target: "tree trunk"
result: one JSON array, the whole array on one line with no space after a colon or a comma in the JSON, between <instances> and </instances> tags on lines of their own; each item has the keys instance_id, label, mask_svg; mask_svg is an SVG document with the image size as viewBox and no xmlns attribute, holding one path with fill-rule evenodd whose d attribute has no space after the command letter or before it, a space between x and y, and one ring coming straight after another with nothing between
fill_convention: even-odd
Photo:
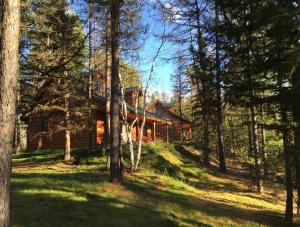
<instances>
[{"instance_id":1,"label":"tree trunk","mask_svg":"<svg viewBox=\"0 0 300 227\"><path fill-rule=\"evenodd\" d=\"M89 31L88 44L89 55L88 64L89 75L88 88L88 104L89 108L88 113L88 153L87 155L92 152L93 142L93 138L92 119L92 82L93 78L91 70L92 70L92 32L91 34L92 28L92 7L90 3L89 6L89 10L88 27ZM67 131L66 133L66 139L67 137Z\"/></svg>"},{"instance_id":2,"label":"tree trunk","mask_svg":"<svg viewBox=\"0 0 300 227\"><path fill-rule=\"evenodd\" d=\"M135 162L134 155L134 150L132 138L132 133L128 133L129 147L130 157L130 161L131 173L135 172L134 171Z\"/></svg>"},{"instance_id":3,"label":"tree trunk","mask_svg":"<svg viewBox=\"0 0 300 227\"><path fill-rule=\"evenodd\" d=\"M203 159L204 163L208 168L210 165L210 161L209 157L210 153L209 144L209 109L208 96L209 96L207 88L208 76L206 71L207 67L205 52L205 43L202 32L201 31L201 24L200 20L201 16L201 12L200 8L198 4L198 0L195 0L194 2L196 14L197 41L198 51L197 58L200 65L204 73L200 73L201 89L202 89L201 96L203 96L201 106L202 106L203 122L204 125L203 130Z\"/></svg>"},{"instance_id":4,"label":"tree trunk","mask_svg":"<svg viewBox=\"0 0 300 227\"><path fill-rule=\"evenodd\" d=\"M295 160L296 178L297 198L297 213L299 216L300 208L300 102L299 98L300 96L300 92L299 65L298 68L293 76L292 81L292 92L293 98L292 96L293 104L293 120L295 124L294 133L294 152L295 152L294 156ZM298 0L299 5L300 1Z\"/></svg>"},{"instance_id":5,"label":"tree trunk","mask_svg":"<svg viewBox=\"0 0 300 227\"><path fill-rule=\"evenodd\" d=\"M261 172L260 165L259 151L258 146L258 141L257 139L258 135L257 128L256 111L254 106L251 106L250 111L251 109L251 127L252 125L251 131L252 133L253 151L255 166L255 175L256 179L255 180L257 191L258 193L262 193L263 189L262 184Z\"/></svg>"},{"instance_id":6,"label":"tree trunk","mask_svg":"<svg viewBox=\"0 0 300 227\"><path fill-rule=\"evenodd\" d=\"M268 165L266 159L265 145L266 143L266 134L264 126L261 126L261 147L260 152L261 150L261 156L263 163L264 175L263 173L264 177L267 177L268 173ZM264 110L262 105L261 110L261 120L263 123L264 119Z\"/></svg>"},{"instance_id":7,"label":"tree trunk","mask_svg":"<svg viewBox=\"0 0 300 227\"><path fill-rule=\"evenodd\" d=\"M282 130L283 140L284 157L285 163L285 173L286 181L285 179L286 193L286 199L285 216L285 220L290 223L294 222L293 221L293 191L292 170L292 158L290 144L291 143L290 138L290 132L288 119L287 112L285 111L283 106L281 104L281 118L283 126L283 132Z\"/></svg>"},{"instance_id":8,"label":"tree trunk","mask_svg":"<svg viewBox=\"0 0 300 227\"><path fill-rule=\"evenodd\" d=\"M17 155L20 154L21 150L21 124L20 115L17 115L16 120L15 133L16 131L16 143L15 152Z\"/></svg>"},{"instance_id":9,"label":"tree trunk","mask_svg":"<svg viewBox=\"0 0 300 227\"><path fill-rule=\"evenodd\" d=\"M111 79L110 68L109 59L110 61L109 54L110 49L109 46L110 41L109 30L109 13L107 12L106 20L105 37L105 108L105 115L104 134L104 147L106 155L108 156L110 155L108 151L109 151L110 139L110 115L111 95L111 88L110 90L111 84Z\"/></svg>"},{"instance_id":10,"label":"tree trunk","mask_svg":"<svg viewBox=\"0 0 300 227\"><path fill-rule=\"evenodd\" d=\"M15 124L16 106L16 94L18 75L18 59L19 37L20 13L20 4L19 0L3 0L3 9L2 38L1 42L0 59L1 64L0 71L0 146L0 191L0 227L6 227L10 226L9 199L11 164L11 154L13 150L13 141Z\"/></svg>"},{"instance_id":11,"label":"tree trunk","mask_svg":"<svg viewBox=\"0 0 300 227\"><path fill-rule=\"evenodd\" d=\"M210 165L210 160L209 155L210 157L209 139L209 121L207 112L205 111L203 114L203 121L204 125L203 136L204 141L203 148L203 153L204 157L203 158L204 163L208 168Z\"/></svg>"},{"instance_id":12,"label":"tree trunk","mask_svg":"<svg viewBox=\"0 0 300 227\"><path fill-rule=\"evenodd\" d=\"M220 65L220 49L219 34L217 30L216 32L216 80L217 100L217 133L218 141L219 171L223 173L226 173L226 167L224 151L223 133L223 129L222 125L223 121L222 116L222 107L221 86L221 81L220 72L221 74ZM216 0L215 3L215 16L216 24L218 27L219 21L219 11L218 0Z\"/></svg>"},{"instance_id":13,"label":"tree trunk","mask_svg":"<svg viewBox=\"0 0 300 227\"><path fill-rule=\"evenodd\" d=\"M65 102L65 121L65 142L64 159L65 161L69 161L71 158L71 146L70 123L70 116L69 103L69 99L68 95L66 95Z\"/></svg>"},{"instance_id":14,"label":"tree trunk","mask_svg":"<svg viewBox=\"0 0 300 227\"><path fill-rule=\"evenodd\" d=\"M248 122L249 120L248 125L248 157L251 157L249 158L253 157L253 137L251 128L252 128L251 116L251 112L249 109L248 116Z\"/></svg>"},{"instance_id":15,"label":"tree trunk","mask_svg":"<svg viewBox=\"0 0 300 227\"><path fill-rule=\"evenodd\" d=\"M183 123L182 108L182 95L180 91L179 98L179 108L180 120L181 136L181 142L183 145L184 141L184 132ZM181 85L179 86L181 87ZM181 89L183 88L179 88Z\"/></svg>"},{"instance_id":16,"label":"tree trunk","mask_svg":"<svg viewBox=\"0 0 300 227\"><path fill-rule=\"evenodd\" d=\"M297 213L299 216L300 206L300 119L297 123L296 121L296 126L294 132L294 140L295 158L296 175L296 179L297 197Z\"/></svg>"},{"instance_id":17,"label":"tree trunk","mask_svg":"<svg viewBox=\"0 0 300 227\"><path fill-rule=\"evenodd\" d=\"M181 136L180 138L181 140L182 145L184 141L184 132L183 125L182 108L182 80L181 76L183 76L179 74L178 76L179 82L178 80L179 84L178 99L179 108L180 122Z\"/></svg>"},{"instance_id":18,"label":"tree trunk","mask_svg":"<svg viewBox=\"0 0 300 227\"><path fill-rule=\"evenodd\" d=\"M136 161L134 169L134 171L137 171L141 156L142 148L143 136L143 132L145 124L145 119L146 121L145 114L145 109L144 107L143 114L143 120L140 128L139 129L138 145L138 149L137 154Z\"/></svg>"},{"instance_id":19,"label":"tree trunk","mask_svg":"<svg viewBox=\"0 0 300 227\"><path fill-rule=\"evenodd\" d=\"M110 181L114 183L119 183L122 179L122 175L120 165L120 106L119 102L120 98L120 88L119 67L120 53L119 46L120 36L119 32L120 28L120 16L121 0L112 0L111 3L111 46L112 54L111 77L111 110L110 114L111 122L111 149L110 172Z\"/></svg>"}]
</instances>

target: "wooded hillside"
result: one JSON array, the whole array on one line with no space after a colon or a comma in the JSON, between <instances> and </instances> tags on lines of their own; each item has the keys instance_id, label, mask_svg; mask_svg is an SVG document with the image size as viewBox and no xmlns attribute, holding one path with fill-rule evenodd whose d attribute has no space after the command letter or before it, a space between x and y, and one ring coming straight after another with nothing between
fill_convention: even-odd
<instances>
[{"instance_id":1,"label":"wooded hillside","mask_svg":"<svg viewBox=\"0 0 300 227\"><path fill-rule=\"evenodd\" d=\"M300 202L300 35L300 0L155 0L151 1L137 0L0 0L0 183L0 226L69 226L95 226L152 225L150 216L156 217L155 226L249 225L280 226L299 224ZM66 206L68 211L56 214L47 221L47 214ZM77 223L76 214L81 207L88 210ZM106 216L102 223L95 213L104 208ZM43 204L40 200L56 203L58 207ZM41 212L39 216L26 213L32 210ZM145 210L135 218L137 207ZM62 214L76 219L69 222ZM80 185L80 181L85 183L77 190L73 185ZM96 219L94 224L89 219L90 214ZM156 195L163 201L161 205L157 202ZM12 188L9 184L12 172ZM25 220L28 215L32 220Z\"/></svg>"}]
</instances>

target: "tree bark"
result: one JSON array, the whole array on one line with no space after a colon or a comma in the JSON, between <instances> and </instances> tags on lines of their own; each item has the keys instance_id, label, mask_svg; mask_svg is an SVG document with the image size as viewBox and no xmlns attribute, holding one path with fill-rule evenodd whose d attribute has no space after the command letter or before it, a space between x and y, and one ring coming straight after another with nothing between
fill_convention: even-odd
<instances>
[{"instance_id":1,"label":"tree bark","mask_svg":"<svg viewBox=\"0 0 300 227\"><path fill-rule=\"evenodd\" d=\"M220 72L221 74L220 65L220 47L219 34L217 30L216 32L216 80L217 100L217 133L218 141L219 171L223 173L226 173L226 167L224 151L223 133L223 129L222 124L223 124L222 113L222 107L221 86L221 81ZM215 0L215 16L216 24L218 27L219 21L219 11L218 0Z\"/></svg>"},{"instance_id":2,"label":"tree bark","mask_svg":"<svg viewBox=\"0 0 300 227\"><path fill-rule=\"evenodd\" d=\"M260 165L260 159L259 154L258 143L257 136L258 138L257 126L256 111L254 106L251 106L250 110L251 110L251 123L252 129L251 127L252 136L252 140L253 146L252 144L253 150L254 159L255 165L255 175L256 179L255 180L256 184L256 188L258 193L262 193L263 189L262 184L261 172Z\"/></svg>"},{"instance_id":3,"label":"tree bark","mask_svg":"<svg viewBox=\"0 0 300 227\"><path fill-rule=\"evenodd\" d=\"M299 75L300 71L299 70L299 65L298 68L293 76L292 81L292 92L293 98L292 96L293 104L293 120L295 125L294 130L294 152L295 152L294 156L295 160L296 178L297 198L297 213L299 216L300 208L300 99L299 101L300 93L300 82ZM298 0L298 4L300 4L300 1Z\"/></svg>"},{"instance_id":4,"label":"tree bark","mask_svg":"<svg viewBox=\"0 0 300 227\"><path fill-rule=\"evenodd\" d=\"M266 139L266 134L264 126L261 126L261 150L260 148L261 154L261 158L263 162L264 177L267 177L268 173L268 165L266 159L266 153L265 149ZM261 110L261 120L263 123L264 119L264 109L262 105Z\"/></svg>"},{"instance_id":5,"label":"tree bark","mask_svg":"<svg viewBox=\"0 0 300 227\"><path fill-rule=\"evenodd\" d=\"M106 22L106 26L105 33L106 31L105 38L106 41L105 46L105 108L105 115L104 134L104 147L106 155L108 156L110 155L108 151L109 151L110 139L110 115L111 95L111 88L110 90L111 82L111 76L109 68L111 67L109 63L110 58L109 55L110 48L109 47L110 40L109 31L109 13L107 13Z\"/></svg>"},{"instance_id":6,"label":"tree bark","mask_svg":"<svg viewBox=\"0 0 300 227\"><path fill-rule=\"evenodd\" d=\"M114 183L120 183L122 179L122 174L120 166L120 118L120 106L119 102L120 96L120 86L119 69L120 51L119 47L120 37L120 16L121 0L111 0L111 42L112 58L111 73L112 71L111 78L111 110L110 114L111 122L111 156L110 165L110 181Z\"/></svg>"},{"instance_id":7,"label":"tree bark","mask_svg":"<svg viewBox=\"0 0 300 227\"><path fill-rule=\"evenodd\" d=\"M66 95L65 102L65 136L65 142L64 159L65 161L69 161L71 158L71 145L70 122L70 118L69 101L69 97L70 96Z\"/></svg>"},{"instance_id":8,"label":"tree bark","mask_svg":"<svg viewBox=\"0 0 300 227\"><path fill-rule=\"evenodd\" d=\"M179 104L179 108L180 120L181 136L181 142L183 145L184 141L184 132L183 123L182 108L182 89L181 82L182 84L181 79L181 75L179 75L180 79L180 83L179 87L180 85L179 100L178 98Z\"/></svg>"},{"instance_id":9,"label":"tree bark","mask_svg":"<svg viewBox=\"0 0 300 227\"><path fill-rule=\"evenodd\" d=\"M0 220L0 227L6 227L10 226L9 199L11 164L11 154L13 150L13 141L15 124L16 106L16 94L18 75L18 59L20 15L20 4L19 0L3 0L3 12L2 35L0 54L0 60L1 64L0 73L0 164Z\"/></svg>"},{"instance_id":10,"label":"tree bark","mask_svg":"<svg viewBox=\"0 0 300 227\"><path fill-rule=\"evenodd\" d=\"M209 155L210 157L209 139L209 122L208 115L206 111L204 111L203 118L204 127L203 134L204 143L203 146L203 153L204 157L203 158L204 163L208 168L210 165L210 160Z\"/></svg>"},{"instance_id":11,"label":"tree bark","mask_svg":"<svg viewBox=\"0 0 300 227\"><path fill-rule=\"evenodd\" d=\"M89 6L89 10L88 27L89 32L88 43L88 49L89 53L88 66L89 73L88 84L88 104L89 108L88 113L88 151L87 155L92 152L93 144L93 138L92 119L92 82L93 78L91 70L92 70L92 26L92 7L90 2Z\"/></svg>"},{"instance_id":12,"label":"tree bark","mask_svg":"<svg viewBox=\"0 0 300 227\"><path fill-rule=\"evenodd\" d=\"M296 122L296 126L294 132L294 140L295 158L296 178L297 198L297 213L299 216L300 206L300 120Z\"/></svg>"},{"instance_id":13,"label":"tree bark","mask_svg":"<svg viewBox=\"0 0 300 227\"><path fill-rule=\"evenodd\" d=\"M210 165L210 161L209 157L210 153L209 142L209 123L210 119L209 114L209 110L208 95L209 97L207 86L208 79L208 75L206 75L207 67L206 63L205 48L205 42L203 38L203 35L201 31L201 24L200 20L201 16L201 12L200 8L198 4L198 0L194 0L196 15L197 37L198 53L197 57L202 70L205 73L200 73L201 88L202 90L201 95L203 96L201 106L202 104L202 110L203 118L202 116L204 126L203 129L203 159L204 163L208 168Z\"/></svg>"},{"instance_id":14,"label":"tree bark","mask_svg":"<svg viewBox=\"0 0 300 227\"><path fill-rule=\"evenodd\" d=\"M290 223L294 222L293 221L293 191L292 170L292 157L290 143L291 145L290 136L290 131L287 113L284 108L282 104L281 106L281 119L283 126L283 132L282 130L283 140L284 157L285 165L285 173L286 181L285 179L286 193L286 199L285 216L285 220Z\"/></svg>"}]
</instances>

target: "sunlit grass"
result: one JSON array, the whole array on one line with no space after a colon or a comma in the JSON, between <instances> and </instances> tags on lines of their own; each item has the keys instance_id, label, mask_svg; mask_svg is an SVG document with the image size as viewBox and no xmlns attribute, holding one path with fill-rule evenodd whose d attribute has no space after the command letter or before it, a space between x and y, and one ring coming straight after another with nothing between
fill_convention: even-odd
<instances>
[{"instance_id":1,"label":"sunlit grass","mask_svg":"<svg viewBox=\"0 0 300 227\"><path fill-rule=\"evenodd\" d=\"M97 154L77 160L77 165L61 162L63 155L61 151L49 151L29 153L24 153L13 158L14 164L12 182L12 208L13 226L120 226L124 227L139 226L258 226L283 226L282 216L284 209L283 201L273 201L269 194L260 196L252 192L244 181L207 171L199 165L199 151L192 149L191 153L176 146L158 143L145 145L140 170L133 175L126 173L123 185L115 185L108 183L108 172L103 170L105 166L105 157L100 158Z\"/></svg>"}]
</instances>

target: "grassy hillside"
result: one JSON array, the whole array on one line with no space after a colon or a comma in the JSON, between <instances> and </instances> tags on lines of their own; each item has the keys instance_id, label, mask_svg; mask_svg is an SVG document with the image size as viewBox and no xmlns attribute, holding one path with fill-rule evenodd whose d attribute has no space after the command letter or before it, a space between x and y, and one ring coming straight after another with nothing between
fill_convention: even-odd
<instances>
[{"instance_id":1,"label":"grassy hillside","mask_svg":"<svg viewBox=\"0 0 300 227\"><path fill-rule=\"evenodd\" d=\"M284 201L280 194L276 200L272 195L272 190L267 190L263 197L252 192L248 182L239 180L237 175L244 173L238 169L239 165L233 163L228 175L223 175L211 170L206 170L199 165L199 152L189 147L185 147L162 144L150 144L145 147L146 152L143 156L142 165L139 171L133 175L125 174L124 184L115 186L107 182L108 174L104 169L105 165L105 158L100 159L96 155L87 159L81 159L75 158L74 164L60 161L63 157L62 151L43 151L31 153L24 153L13 157L12 198L12 210L13 226L120 226L124 227L143 226L244 226L283 226L282 217L284 210Z\"/></svg>"}]
</instances>

